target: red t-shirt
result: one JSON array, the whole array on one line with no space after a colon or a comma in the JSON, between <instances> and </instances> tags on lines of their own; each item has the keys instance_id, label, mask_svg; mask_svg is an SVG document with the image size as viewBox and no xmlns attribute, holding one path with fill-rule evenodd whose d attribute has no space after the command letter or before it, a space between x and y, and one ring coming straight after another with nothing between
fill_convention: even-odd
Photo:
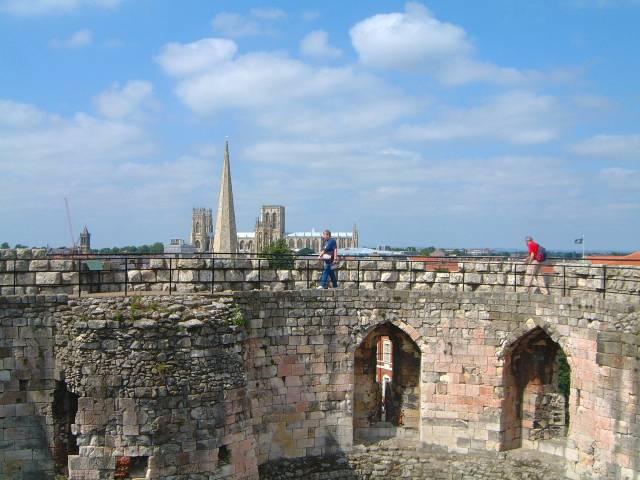
<instances>
[{"instance_id":1,"label":"red t-shirt","mask_svg":"<svg viewBox=\"0 0 640 480\"><path fill-rule=\"evenodd\" d=\"M539 249L539 245L534 241L530 241L528 244L528 250L530 254L533 254L534 259L537 258L538 253Z\"/></svg>"}]
</instances>

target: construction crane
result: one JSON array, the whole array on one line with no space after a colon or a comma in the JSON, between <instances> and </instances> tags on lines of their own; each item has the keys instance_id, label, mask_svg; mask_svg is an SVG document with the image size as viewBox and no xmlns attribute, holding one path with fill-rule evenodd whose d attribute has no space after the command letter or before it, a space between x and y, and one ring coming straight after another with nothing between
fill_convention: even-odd
<instances>
[{"instance_id":1,"label":"construction crane","mask_svg":"<svg viewBox=\"0 0 640 480\"><path fill-rule=\"evenodd\" d=\"M67 197L64 197L66 212L68 226L74 251L77 251L77 246L73 229L69 205Z\"/></svg>"}]
</instances>

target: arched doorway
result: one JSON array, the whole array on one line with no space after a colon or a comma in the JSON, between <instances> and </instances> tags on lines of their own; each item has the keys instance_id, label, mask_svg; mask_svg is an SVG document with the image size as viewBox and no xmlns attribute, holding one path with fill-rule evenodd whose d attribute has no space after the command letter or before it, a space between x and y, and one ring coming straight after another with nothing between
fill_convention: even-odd
<instances>
[{"instance_id":1,"label":"arched doorway","mask_svg":"<svg viewBox=\"0 0 640 480\"><path fill-rule=\"evenodd\" d=\"M511 346L506 353L503 371L504 391L501 421L501 451L520 447L537 448L540 441L566 437L569 424L568 408L569 402L570 370L564 351L542 328L537 327L524 335Z\"/></svg>"},{"instance_id":2,"label":"arched doorway","mask_svg":"<svg viewBox=\"0 0 640 480\"><path fill-rule=\"evenodd\" d=\"M370 442L396 437L418 440L420 431L420 376L421 354L420 349L407 333L391 323L383 323L370 332L357 348L354 355L354 386L353 433L354 443Z\"/></svg>"}]
</instances>

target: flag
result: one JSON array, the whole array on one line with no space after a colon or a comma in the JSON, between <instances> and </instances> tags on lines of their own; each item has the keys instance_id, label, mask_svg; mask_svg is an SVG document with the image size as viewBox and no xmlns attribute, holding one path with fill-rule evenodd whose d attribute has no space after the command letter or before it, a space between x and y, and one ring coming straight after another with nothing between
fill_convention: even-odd
<instances>
[{"instance_id":1,"label":"flag","mask_svg":"<svg viewBox=\"0 0 640 480\"><path fill-rule=\"evenodd\" d=\"M575 239L574 243L577 244L582 244L583 242L583 237Z\"/></svg>"}]
</instances>

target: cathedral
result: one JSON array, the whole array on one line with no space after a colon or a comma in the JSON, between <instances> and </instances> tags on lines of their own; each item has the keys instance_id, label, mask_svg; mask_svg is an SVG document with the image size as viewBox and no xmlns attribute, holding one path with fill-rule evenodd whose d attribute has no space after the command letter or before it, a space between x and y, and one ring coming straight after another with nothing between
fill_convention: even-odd
<instances>
[{"instance_id":1,"label":"cathedral","mask_svg":"<svg viewBox=\"0 0 640 480\"><path fill-rule=\"evenodd\" d=\"M260 217L256 220L254 232L236 232L230 169L228 141L225 145L225 153L215 232L213 225L212 210L208 208L194 208L192 215L192 225L190 243L200 252L214 251L228 253L259 253L272 244L281 239L285 239L288 246L295 251L307 248L318 253L322 247L322 231L300 232L286 233L285 226L285 207L280 205L262 205ZM358 231L354 223L353 231L349 232L332 232L332 237L336 239L339 248L351 248L358 247Z\"/></svg>"},{"instance_id":2,"label":"cathedral","mask_svg":"<svg viewBox=\"0 0 640 480\"><path fill-rule=\"evenodd\" d=\"M295 251L307 248L319 253L322 245L322 231L297 232L285 233L285 207L280 205L263 205L261 209L261 216L256 220L254 232L237 232L237 253L259 253L273 243L284 238L288 246ZM205 208L193 208L191 242L199 252L212 251L213 238L212 215L212 210ZM358 231L355 224L351 232L332 232L332 237L336 239L339 248L351 248L358 247Z\"/></svg>"}]
</instances>

